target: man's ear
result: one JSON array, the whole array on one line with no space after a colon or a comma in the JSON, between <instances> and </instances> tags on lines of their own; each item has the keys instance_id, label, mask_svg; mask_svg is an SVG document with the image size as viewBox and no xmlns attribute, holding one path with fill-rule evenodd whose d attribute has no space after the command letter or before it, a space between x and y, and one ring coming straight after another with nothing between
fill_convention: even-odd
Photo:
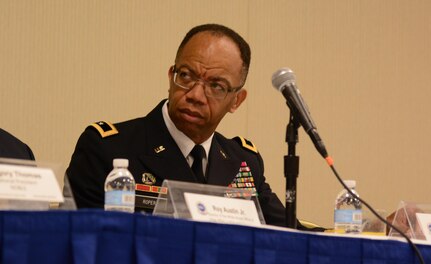
<instances>
[{"instance_id":1,"label":"man's ear","mask_svg":"<svg viewBox=\"0 0 431 264\"><path fill-rule=\"evenodd\" d=\"M174 68L175 66L174 65L170 67L168 71L168 77L170 85L169 86L168 92L170 91L170 87L172 86L173 77L174 73Z\"/></svg>"},{"instance_id":2,"label":"man's ear","mask_svg":"<svg viewBox=\"0 0 431 264\"><path fill-rule=\"evenodd\" d=\"M246 98L247 96L247 91L244 89L242 89L236 93L235 96L234 100L231 106L229 111L230 113L234 113L239 107Z\"/></svg>"},{"instance_id":3,"label":"man's ear","mask_svg":"<svg viewBox=\"0 0 431 264\"><path fill-rule=\"evenodd\" d=\"M168 71L168 74L170 80L173 76L174 72L174 68L175 66L174 65L170 67Z\"/></svg>"}]
</instances>

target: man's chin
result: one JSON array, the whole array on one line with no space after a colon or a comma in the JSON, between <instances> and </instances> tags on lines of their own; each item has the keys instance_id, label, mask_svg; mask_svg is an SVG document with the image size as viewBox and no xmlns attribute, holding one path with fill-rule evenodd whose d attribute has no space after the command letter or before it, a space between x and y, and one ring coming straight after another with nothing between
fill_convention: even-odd
<instances>
[{"instance_id":1,"label":"man's chin","mask_svg":"<svg viewBox=\"0 0 431 264\"><path fill-rule=\"evenodd\" d=\"M188 124L190 125L179 127L177 127L177 128L196 143L202 143L201 141L207 140L206 139L206 133L203 133L201 129L199 127L192 125Z\"/></svg>"}]
</instances>

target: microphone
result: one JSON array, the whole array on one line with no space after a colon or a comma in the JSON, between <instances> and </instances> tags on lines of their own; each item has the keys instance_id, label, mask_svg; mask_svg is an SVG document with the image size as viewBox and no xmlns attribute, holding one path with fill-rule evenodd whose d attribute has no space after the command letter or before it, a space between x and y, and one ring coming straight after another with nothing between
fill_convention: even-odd
<instances>
[{"instance_id":1,"label":"microphone","mask_svg":"<svg viewBox=\"0 0 431 264\"><path fill-rule=\"evenodd\" d=\"M295 77L293 71L288 68L281 68L275 72L272 76L272 84L276 89L282 93L285 98L290 109L293 113L295 117L299 118L300 123L308 135L309 135L317 150L321 155L325 160L328 156L325 146L317 131L316 126L311 117L310 113L306 104L301 95L299 90L296 86L295 81Z\"/></svg>"}]
</instances>

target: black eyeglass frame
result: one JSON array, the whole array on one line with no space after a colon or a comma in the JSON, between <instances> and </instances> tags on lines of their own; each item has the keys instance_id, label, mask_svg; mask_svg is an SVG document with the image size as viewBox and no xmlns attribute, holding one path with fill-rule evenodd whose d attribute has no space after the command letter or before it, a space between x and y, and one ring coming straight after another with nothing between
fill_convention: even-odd
<instances>
[{"instance_id":1,"label":"black eyeglass frame","mask_svg":"<svg viewBox=\"0 0 431 264\"><path fill-rule=\"evenodd\" d=\"M233 93L239 91L244 86L242 85L238 87L232 87L226 88L222 87L219 85L223 90L223 94L220 96L214 96L214 95L207 92L207 91L211 89L215 90L209 85L208 86L208 81L199 78L193 77L193 79L190 83L192 84L191 87L185 86L177 82L177 76L178 70L174 64L172 67L173 77L173 81L175 85L186 90L190 90L194 88L197 83L197 82L201 81L204 85L204 87L205 95L209 97L218 99L222 99L226 98L229 93Z\"/></svg>"}]
</instances>

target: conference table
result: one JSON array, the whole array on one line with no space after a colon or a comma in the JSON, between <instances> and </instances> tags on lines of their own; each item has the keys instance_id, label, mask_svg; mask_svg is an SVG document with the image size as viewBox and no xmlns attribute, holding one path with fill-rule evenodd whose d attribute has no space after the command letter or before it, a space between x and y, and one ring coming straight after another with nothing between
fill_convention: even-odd
<instances>
[{"instance_id":1,"label":"conference table","mask_svg":"<svg viewBox=\"0 0 431 264\"><path fill-rule=\"evenodd\" d=\"M0 211L0 220L1 250L0 255L1 263L173 263L312 263L419 263L410 246L402 240L383 237L345 236L321 233L303 232L289 229L257 227L199 222L188 220L166 218L137 213L133 214L95 210L62 211ZM418 247L427 263L431 263L431 245L417 244Z\"/></svg>"}]
</instances>

